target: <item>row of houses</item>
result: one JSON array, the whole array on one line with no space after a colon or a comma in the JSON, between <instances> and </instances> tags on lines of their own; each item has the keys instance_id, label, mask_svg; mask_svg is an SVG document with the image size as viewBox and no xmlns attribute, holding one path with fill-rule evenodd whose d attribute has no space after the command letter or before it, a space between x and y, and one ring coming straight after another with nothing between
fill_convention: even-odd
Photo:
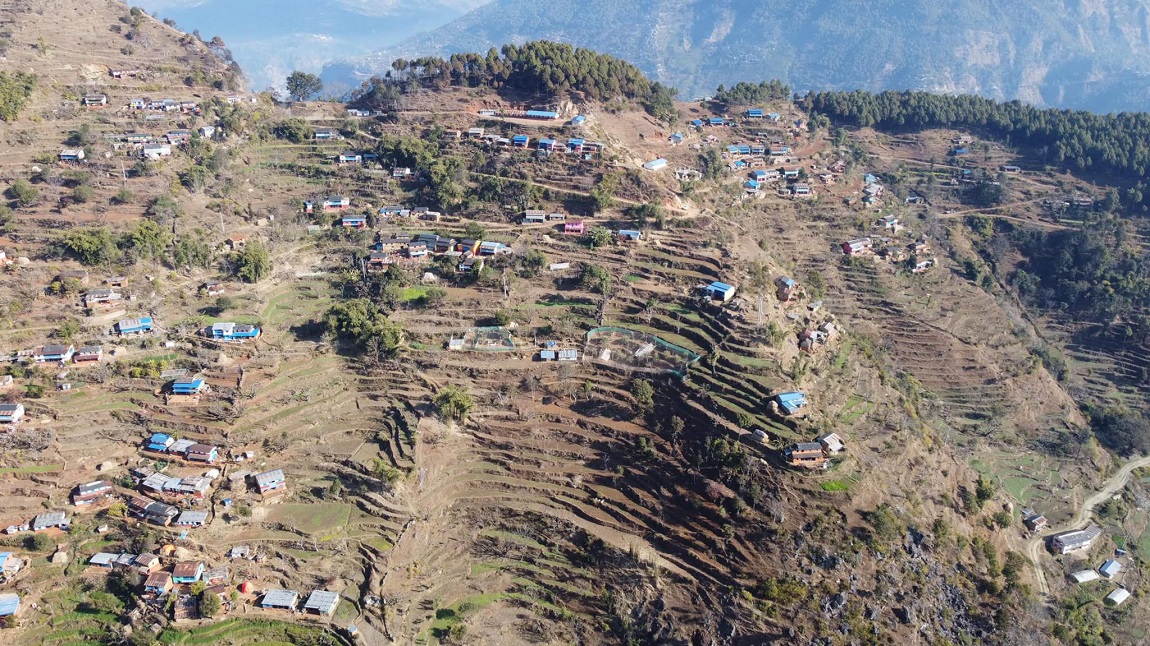
<instances>
[{"instance_id":1,"label":"row of houses","mask_svg":"<svg viewBox=\"0 0 1150 646\"><path fill-rule=\"evenodd\" d=\"M784 452L787 463L791 466L810 468L824 468L828 463L829 458L840 453L845 449L842 439L835 433L828 433L819 437L813 442L801 442L788 447Z\"/></svg>"},{"instance_id":2,"label":"row of houses","mask_svg":"<svg viewBox=\"0 0 1150 646\"><path fill-rule=\"evenodd\" d=\"M143 448L148 451L165 454L171 456L178 456L190 462L213 464L219 459L219 451L218 447L201 443L186 439L177 439L168 434L158 432L152 434L144 443ZM176 380L172 386L172 393L188 395L204 393L206 389L202 379L194 378Z\"/></svg>"},{"instance_id":3,"label":"row of houses","mask_svg":"<svg viewBox=\"0 0 1150 646\"><path fill-rule=\"evenodd\" d=\"M18 351L15 355L16 360L30 363L53 364L64 364L69 362L80 364L100 361L103 356L102 346L93 345L76 348L74 344L47 344L28 350Z\"/></svg>"},{"instance_id":4,"label":"row of houses","mask_svg":"<svg viewBox=\"0 0 1150 646\"><path fill-rule=\"evenodd\" d=\"M154 100L147 98L134 98L129 100L128 107L135 110L159 112L175 112L195 114L200 114L202 110L200 106L197 102L189 100L182 100L168 99ZM95 95L104 97L103 102L99 105L107 105L107 95Z\"/></svg>"},{"instance_id":5,"label":"row of houses","mask_svg":"<svg viewBox=\"0 0 1150 646\"><path fill-rule=\"evenodd\" d=\"M409 238L405 237L379 238L371 247L366 263L367 270L380 271L398 262L422 259L431 256L451 256L460 258L457 268L458 273L469 273L481 270L485 264L485 258L509 254L513 251L504 243L474 239L459 240L429 233L422 233Z\"/></svg>"}]
</instances>

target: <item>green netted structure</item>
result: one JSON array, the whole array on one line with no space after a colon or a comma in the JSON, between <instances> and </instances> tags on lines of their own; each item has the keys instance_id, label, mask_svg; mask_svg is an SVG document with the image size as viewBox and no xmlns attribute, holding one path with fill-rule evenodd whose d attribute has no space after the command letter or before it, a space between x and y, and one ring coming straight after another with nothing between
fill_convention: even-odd
<instances>
[{"instance_id":1,"label":"green netted structure","mask_svg":"<svg viewBox=\"0 0 1150 646\"><path fill-rule=\"evenodd\" d=\"M507 327L476 327L468 329L463 337L462 350L468 350L494 352L501 352L512 351L516 349L511 332Z\"/></svg>"},{"instance_id":2,"label":"green netted structure","mask_svg":"<svg viewBox=\"0 0 1150 646\"><path fill-rule=\"evenodd\" d=\"M587 334L584 350L585 360L624 369L655 373L670 372L684 378L690 365L699 360L700 356L686 349L648 333L619 327L601 327L590 330Z\"/></svg>"}]
</instances>

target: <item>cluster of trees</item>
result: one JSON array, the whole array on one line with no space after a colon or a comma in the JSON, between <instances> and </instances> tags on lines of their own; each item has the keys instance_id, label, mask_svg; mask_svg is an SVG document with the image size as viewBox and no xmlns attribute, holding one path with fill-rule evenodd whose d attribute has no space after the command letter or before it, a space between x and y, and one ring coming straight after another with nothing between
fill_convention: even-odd
<instances>
[{"instance_id":1,"label":"cluster of trees","mask_svg":"<svg viewBox=\"0 0 1150 646\"><path fill-rule=\"evenodd\" d=\"M151 220L144 220L137 223L133 228L118 236L105 227L90 227L73 229L64 234L59 243L62 251L73 257L84 265L104 265L123 260L158 260L165 256L165 252L173 240L171 233Z\"/></svg>"},{"instance_id":2,"label":"cluster of trees","mask_svg":"<svg viewBox=\"0 0 1150 646\"><path fill-rule=\"evenodd\" d=\"M1015 101L1003 103L972 95L945 95L911 91L874 93L863 91L810 93L799 103L809 111L826 115L836 122L889 131L905 131L941 127L975 130L1017 146L1029 148L1048 163L1072 170L1089 170L1108 174L1129 187L1125 196L1127 204L1150 208L1150 191L1146 177L1150 169L1150 113L1095 114L1091 112L1038 108Z\"/></svg>"},{"instance_id":3,"label":"cluster of trees","mask_svg":"<svg viewBox=\"0 0 1150 646\"><path fill-rule=\"evenodd\" d=\"M0 71L0 121L13 121L26 104L36 84L36 79L35 75L19 72L8 72Z\"/></svg>"},{"instance_id":4,"label":"cluster of trees","mask_svg":"<svg viewBox=\"0 0 1150 646\"><path fill-rule=\"evenodd\" d=\"M1114 217L1088 224L1079 230L1049 231L1015 228L1009 239L1027 259L1007 279L1023 299L1039 307L1069 312L1081 318L1104 321L1130 317L1150 307L1150 260L1130 247L1129 226Z\"/></svg>"},{"instance_id":5,"label":"cluster of trees","mask_svg":"<svg viewBox=\"0 0 1150 646\"><path fill-rule=\"evenodd\" d=\"M341 341L350 344L360 351L376 358L395 356L399 351L404 339L403 330L399 325L389 320L385 313L373 302L364 298L358 298L334 305L327 311L326 320L327 329Z\"/></svg>"},{"instance_id":6,"label":"cluster of trees","mask_svg":"<svg viewBox=\"0 0 1150 646\"><path fill-rule=\"evenodd\" d=\"M1098 407L1088 410L1093 429L1099 441L1108 448L1124 456L1129 455L1150 453L1150 421L1140 412L1118 407Z\"/></svg>"},{"instance_id":7,"label":"cluster of trees","mask_svg":"<svg viewBox=\"0 0 1150 646\"><path fill-rule=\"evenodd\" d=\"M777 80L770 80L756 84L744 82L740 82L728 89L720 85L712 99L729 107L740 106L746 106L789 99L791 95L791 87Z\"/></svg>"},{"instance_id":8,"label":"cluster of trees","mask_svg":"<svg viewBox=\"0 0 1150 646\"><path fill-rule=\"evenodd\" d=\"M83 227L69 230L57 242L58 251L88 266L104 266L120 263L130 265L140 261L161 262L172 268L210 268L215 260L215 254L206 232L202 229L184 230L177 241L170 231L153 220L142 220L118 236L105 227ZM234 269L238 277L249 282L256 282L270 273L271 264L266 249L257 242L253 242L234 258Z\"/></svg>"},{"instance_id":9,"label":"cluster of trees","mask_svg":"<svg viewBox=\"0 0 1150 646\"><path fill-rule=\"evenodd\" d=\"M393 62L392 69L385 77L374 77L353 94L351 103L357 107L376 110L389 108L400 91L420 87L487 87L498 90L506 89L526 93L543 93L554 96L569 92L579 92L591 99L607 101L618 100L636 100L642 102L653 115L664 116L670 113L676 90L651 81L635 66L625 61L590 50L548 41L532 41L520 46L504 45L501 50L491 49L485 54L473 53L455 54L448 58L424 57L411 60L401 58Z\"/></svg>"}]
</instances>

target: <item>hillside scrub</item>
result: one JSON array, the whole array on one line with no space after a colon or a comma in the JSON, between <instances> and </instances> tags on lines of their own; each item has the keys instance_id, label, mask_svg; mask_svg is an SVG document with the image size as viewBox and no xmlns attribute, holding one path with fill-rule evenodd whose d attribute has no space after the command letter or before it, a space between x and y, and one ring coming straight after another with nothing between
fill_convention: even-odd
<instances>
[{"instance_id":1,"label":"hillside scrub","mask_svg":"<svg viewBox=\"0 0 1150 646\"><path fill-rule=\"evenodd\" d=\"M0 121L14 121L25 106L36 85L36 79L35 75L18 72L11 73L0 71Z\"/></svg>"}]
</instances>

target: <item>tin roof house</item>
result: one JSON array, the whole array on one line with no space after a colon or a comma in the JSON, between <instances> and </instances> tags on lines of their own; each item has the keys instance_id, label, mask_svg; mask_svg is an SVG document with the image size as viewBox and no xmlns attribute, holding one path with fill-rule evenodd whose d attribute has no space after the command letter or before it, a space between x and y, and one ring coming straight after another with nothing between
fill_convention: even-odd
<instances>
[{"instance_id":1,"label":"tin roof house","mask_svg":"<svg viewBox=\"0 0 1150 646\"><path fill-rule=\"evenodd\" d=\"M210 329L210 334L212 338L226 341L241 341L258 339L261 334L260 328L249 324L239 324L232 322L220 322L212 325Z\"/></svg>"},{"instance_id":2,"label":"tin roof house","mask_svg":"<svg viewBox=\"0 0 1150 646\"><path fill-rule=\"evenodd\" d=\"M255 475L254 477L257 488L261 494L286 488L286 481L284 473L282 469L275 469Z\"/></svg>"},{"instance_id":3,"label":"tin roof house","mask_svg":"<svg viewBox=\"0 0 1150 646\"><path fill-rule=\"evenodd\" d=\"M113 489L111 483L105 480L100 480L89 483L78 485L75 491L72 495L72 501L75 506L87 506L106 498L112 493Z\"/></svg>"},{"instance_id":4,"label":"tin roof house","mask_svg":"<svg viewBox=\"0 0 1150 646\"><path fill-rule=\"evenodd\" d=\"M774 402L782 413L788 416L796 415L804 412L808 404L805 394L801 392L787 392L777 394L774 398Z\"/></svg>"},{"instance_id":5,"label":"tin roof house","mask_svg":"<svg viewBox=\"0 0 1150 646\"><path fill-rule=\"evenodd\" d=\"M1051 537L1050 546L1061 555L1089 549L1102 534L1102 529L1096 525L1091 525L1083 529L1063 532Z\"/></svg>"},{"instance_id":6,"label":"tin roof house","mask_svg":"<svg viewBox=\"0 0 1150 646\"><path fill-rule=\"evenodd\" d=\"M716 281L707 286L704 290L712 301L727 302L733 298L736 292L736 288L728 284Z\"/></svg>"},{"instance_id":7,"label":"tin roof house","mask_svg":"<svg viewBox=\"0 0 1150 646\"><path fill-rule=\"evenodd\" d=\"M153 321L151 317L138 317L140 318L126 319L122 320L116 323L115 328L115 332L121 336L142 335L153 331Z\"/></svg>"}]
</instances>

